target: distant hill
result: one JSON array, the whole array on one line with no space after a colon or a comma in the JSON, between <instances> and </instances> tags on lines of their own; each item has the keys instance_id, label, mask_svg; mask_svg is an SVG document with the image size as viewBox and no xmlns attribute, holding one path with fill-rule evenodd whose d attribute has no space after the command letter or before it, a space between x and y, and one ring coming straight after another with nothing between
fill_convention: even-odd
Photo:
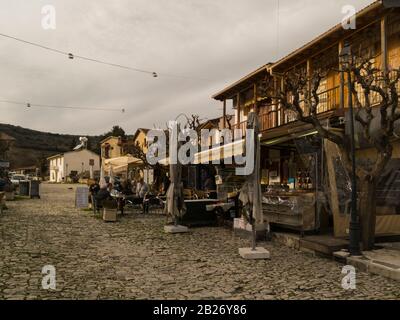
<instances>
[{"instance_id":1,"label":"distant hill","mask_svg":"<svg viewBox=\"0 0 400 320\"><path fill-rule=\"evenodd\" d=\"M33 130L7 124L0 124L0 132L3 132L15 138L16 140L9 154L11 169L37 165L40 159L59 153L61 153L72 150L79 142L79 135L57 134ZM100 155L100 142L104 137L104 135L100 136L89 136L88 148Z\"/></svg>"}]
</instances>

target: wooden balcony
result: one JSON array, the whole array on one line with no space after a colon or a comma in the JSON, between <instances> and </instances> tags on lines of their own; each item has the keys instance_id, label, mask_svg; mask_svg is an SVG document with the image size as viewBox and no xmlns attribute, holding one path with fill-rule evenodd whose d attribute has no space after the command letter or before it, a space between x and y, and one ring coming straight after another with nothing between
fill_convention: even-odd
<instances>
[{"instance_id":1,"label":"wooden balcony","mask_svg":"<svg viewBox=\"0 0 400 320\"><path fill-rule=\"evenodd\" d=\"M283 126L293 122L297 121L297 115L293 112L286 112L281 108L280 104L273 104L266 106L262 107L259 115L260 123L260 131L262 132ZM335 110L340 108L340 86L335 87L319 93L319 98L320 100L318 108L318 114L326 113L330 111ZM232 130L237 129L241 129L245 137L247 121L242 121L242 122L232 125ZM300 104L307 115L308 111L304 101L301 101Z\"/></svg>"}]
</instances>

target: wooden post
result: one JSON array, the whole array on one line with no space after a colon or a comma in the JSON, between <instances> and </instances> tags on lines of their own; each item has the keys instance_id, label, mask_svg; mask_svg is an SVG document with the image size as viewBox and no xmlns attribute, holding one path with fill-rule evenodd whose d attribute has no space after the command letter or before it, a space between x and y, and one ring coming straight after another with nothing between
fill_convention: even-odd
<instances>
[{"instance_id":1,"label":"wooden post","mask_svg":"<svg viewBox=\"0 0 400 320\"><path fill-rule=\"evenodd\" d=\"M388 61L387 42L387 16L385 15L381 20L381 44L382 66L382 70L385 74L388 70Z\"/></svg>"},{"instance_id":2,"label":"wooden post","mask_svg":"<svg viewBox=\"0 0 400 320\"><path fill-rule=\"evenodd\" d=\"M312 68L312 64L311 59L307 59L307 73L308 83L308 87L307 87L310 94L311 90L311 82Z\"/></svg>"},{"instance_id":3,"label":"wooden post","mask_svg":"<svg viewBox=\"0 0 400 320\"><path fill-rule=\"evenodd\" d=\"M278 123L278 127L279 125L283 125L285 123L284 118L285 120L285 113L283 109L281 107L280 112L280 123ZM284 92L285 92L284 83L284 74L281 78L281 91Z\"/></svg>"},{"instance_id":4,"label":"wooden post","mask_svg":"<svg viewBox=\"0 0 400 320\"><path fill-rule=\"evenodd\" d=\"M274 98L272 102L272 109L273 113L269 115L272 115L272 121L269 121L268 128L268 129L279 126L278 125L278 113L279 103L279 99ZM278 87L278 79L276 75L274 75L273 78L273 92L274 96L279 96ZM272 110L266 110L269 112ZM268 116L268 119L270 119L270 116ZM269 125L270 123L271 125L271 126Z\"/></svg>"},{"instance_id":5,"label":"wooden post","mask_svg":"<svg viewBox=\"0 0 400 320\"><path fill-rule=\"evenodd\" d=\"M223 129L227 128L226 127L226 100L224 97L223 104Z\"/></svg>"},{"instance_id":6,"label":"wooden post","mask_svg":"<svg viewBox=\"0 0 400 320\"><path fill-rule=\"evenodd\" d=\"M311 95L312 85L311 81L312 73L312 64L311 59L307 59L307 66L306 64L307 71L306 69L307 75L307 81L308 81L307 86L307 90L308 98L306 102L305 100L305 108L306 106L309 110L311 109L310 106ZM305 110L302 112L306 112ZM309 112L308 110L307 112Z\"/></svg>"},{"instance_id":7,"label":"wooden post","mask_svg":"<svg viewBox=\"0 0 400 320\"><path fill-rule=\"evenodd\" d=\"M343 109L345 104L345 76L342 67L341 63L339 61L340 79L340 109ZM339 57L344 45L343 41L342 40L341 42L340 40L338 49L339 51Z\"/></svg>"},{"instance_id":8,"label":"wooden post","mask_svg":"<svg viewBox=\"0 0 400 320\"><path fill-rule=\"evenodd\" d=\"M240 121L240 93L238 93L237 96L237 122L236 120L237 124L237 128L239 127Z\"/></svg>"},{"instance_id":9,"label":"wooden post","mask_svg":"<svg viewBox=\"0 0 400 320\"><path fill-rule=\"evenodd\" d=\"M258 84L254 83L253 88L253 98L254 108L254 112L258 114L257 96L257 85Z\"/></svg>"}]
</instances>

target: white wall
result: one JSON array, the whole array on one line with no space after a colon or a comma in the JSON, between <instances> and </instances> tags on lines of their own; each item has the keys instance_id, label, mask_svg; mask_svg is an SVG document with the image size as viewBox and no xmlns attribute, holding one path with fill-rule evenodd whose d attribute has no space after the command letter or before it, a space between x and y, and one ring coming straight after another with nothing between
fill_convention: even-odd
<instances>
[{"instance_id":1,"label":"white wall","mask_svg":"<svg viewBox=\"0 0 400 320\"><path fill-rule=\"evenodd\" d=\"M65 176L69 176L71 171L77 171L79 174L83 171L89 171L90 167L89 163L92 158L94 162L93 170L95 171L100 170L100 157L93 153L85 149L83 150L68 152L64 154L64 162Z\"/></svg>"},{"instance_id":2,"label":"white wall","mask_svg":"<svg viewBox=\"0 0 400 320\"><path fill-rule=\"evenodd\" d=\"M84 150L74 151L68 152L55 158L50 159L50 182L54 182L58 183L66 181L66 177L70 175L71 171L76 171L80 174L82 171L89 171L90 167L89 163L92 158L94 162L93 170L96 171L100 170L100 157L97 155L85 149Z\"/></svg>"}]
</instances>

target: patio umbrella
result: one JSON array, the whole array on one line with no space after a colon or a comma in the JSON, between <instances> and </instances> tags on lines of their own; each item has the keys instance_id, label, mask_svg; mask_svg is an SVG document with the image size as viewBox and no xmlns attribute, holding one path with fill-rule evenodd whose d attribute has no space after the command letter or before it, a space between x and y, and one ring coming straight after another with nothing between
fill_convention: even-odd
<instances>
[{"instance_id":1,"label":"patio umbrella","mask_svg":"<svg viewBox=\"0 0 400 320\"><path fill-rule=\"evenodd\" d=\"M114 176L112 164L109 169L109 183L114 184Z\"/></svg>"},{"instance_id":2,"label":"patio umbrella","mask_svg":"<svg viewBox=\"0 0 400 320\"><path fill-rule=\"evenodd\" d=\"M100 171L100 177L99 182L100 188L105 188L106 186L105 175L103 166L102 164Z\"/></svg>"},{"instance_id":3,"label":"patio umbrella","mask_svg":"<svg viewBox=\"0 0 400 320\"><path fill-rule=\"evenodd\" d=\"M112 158L110 159L106 159L104 162L106 168L113 167L114 172L117 167L121 167L126 166L124 167L133 166L139 166L143 164L143 161L137 158L136 158L129 154L126 155L121 157Z\"/></svg>"},{"instance_id":4,"label":"patio umbrella","mask_svg":"<svg viewBox=\"0 0 400 320\"><path fill-rule=\"evenodd\" d=\"M245 208L247 218L252 226L252 231L253 235L252 240L252 249L255 250L256 246L256 232L255 227L256 223L263 224L262 201L260 170L260 150L259 129L260 127L258 115L253 112L248 115L247 129L254 129L251 133L246 136L246 139L252 139L253 142L250 148L254 147L254 169L252 173L248 175L245 184L241 190L239 198L242 202ZM253 150L246 150L246 152L250 152Z\"/></svg>"},{"instance_id":5,"label":"patio umbrella","mask_svg":"<svg viewBox=\"0 0 400 320\"><path fill-rule=\"evenodd\" d=\"M167 215L172 217L175 226L176 226L185 213L186 208L185 207L183 195L183 184L181 180L182 168L178 159L174 165L174 161L170 161L170 185L166 194L166 199L165 212ZM177 130L171 130L171 141L178 141L177 133L180 131L179 124Z\"/></svg>"}]
</instances>

